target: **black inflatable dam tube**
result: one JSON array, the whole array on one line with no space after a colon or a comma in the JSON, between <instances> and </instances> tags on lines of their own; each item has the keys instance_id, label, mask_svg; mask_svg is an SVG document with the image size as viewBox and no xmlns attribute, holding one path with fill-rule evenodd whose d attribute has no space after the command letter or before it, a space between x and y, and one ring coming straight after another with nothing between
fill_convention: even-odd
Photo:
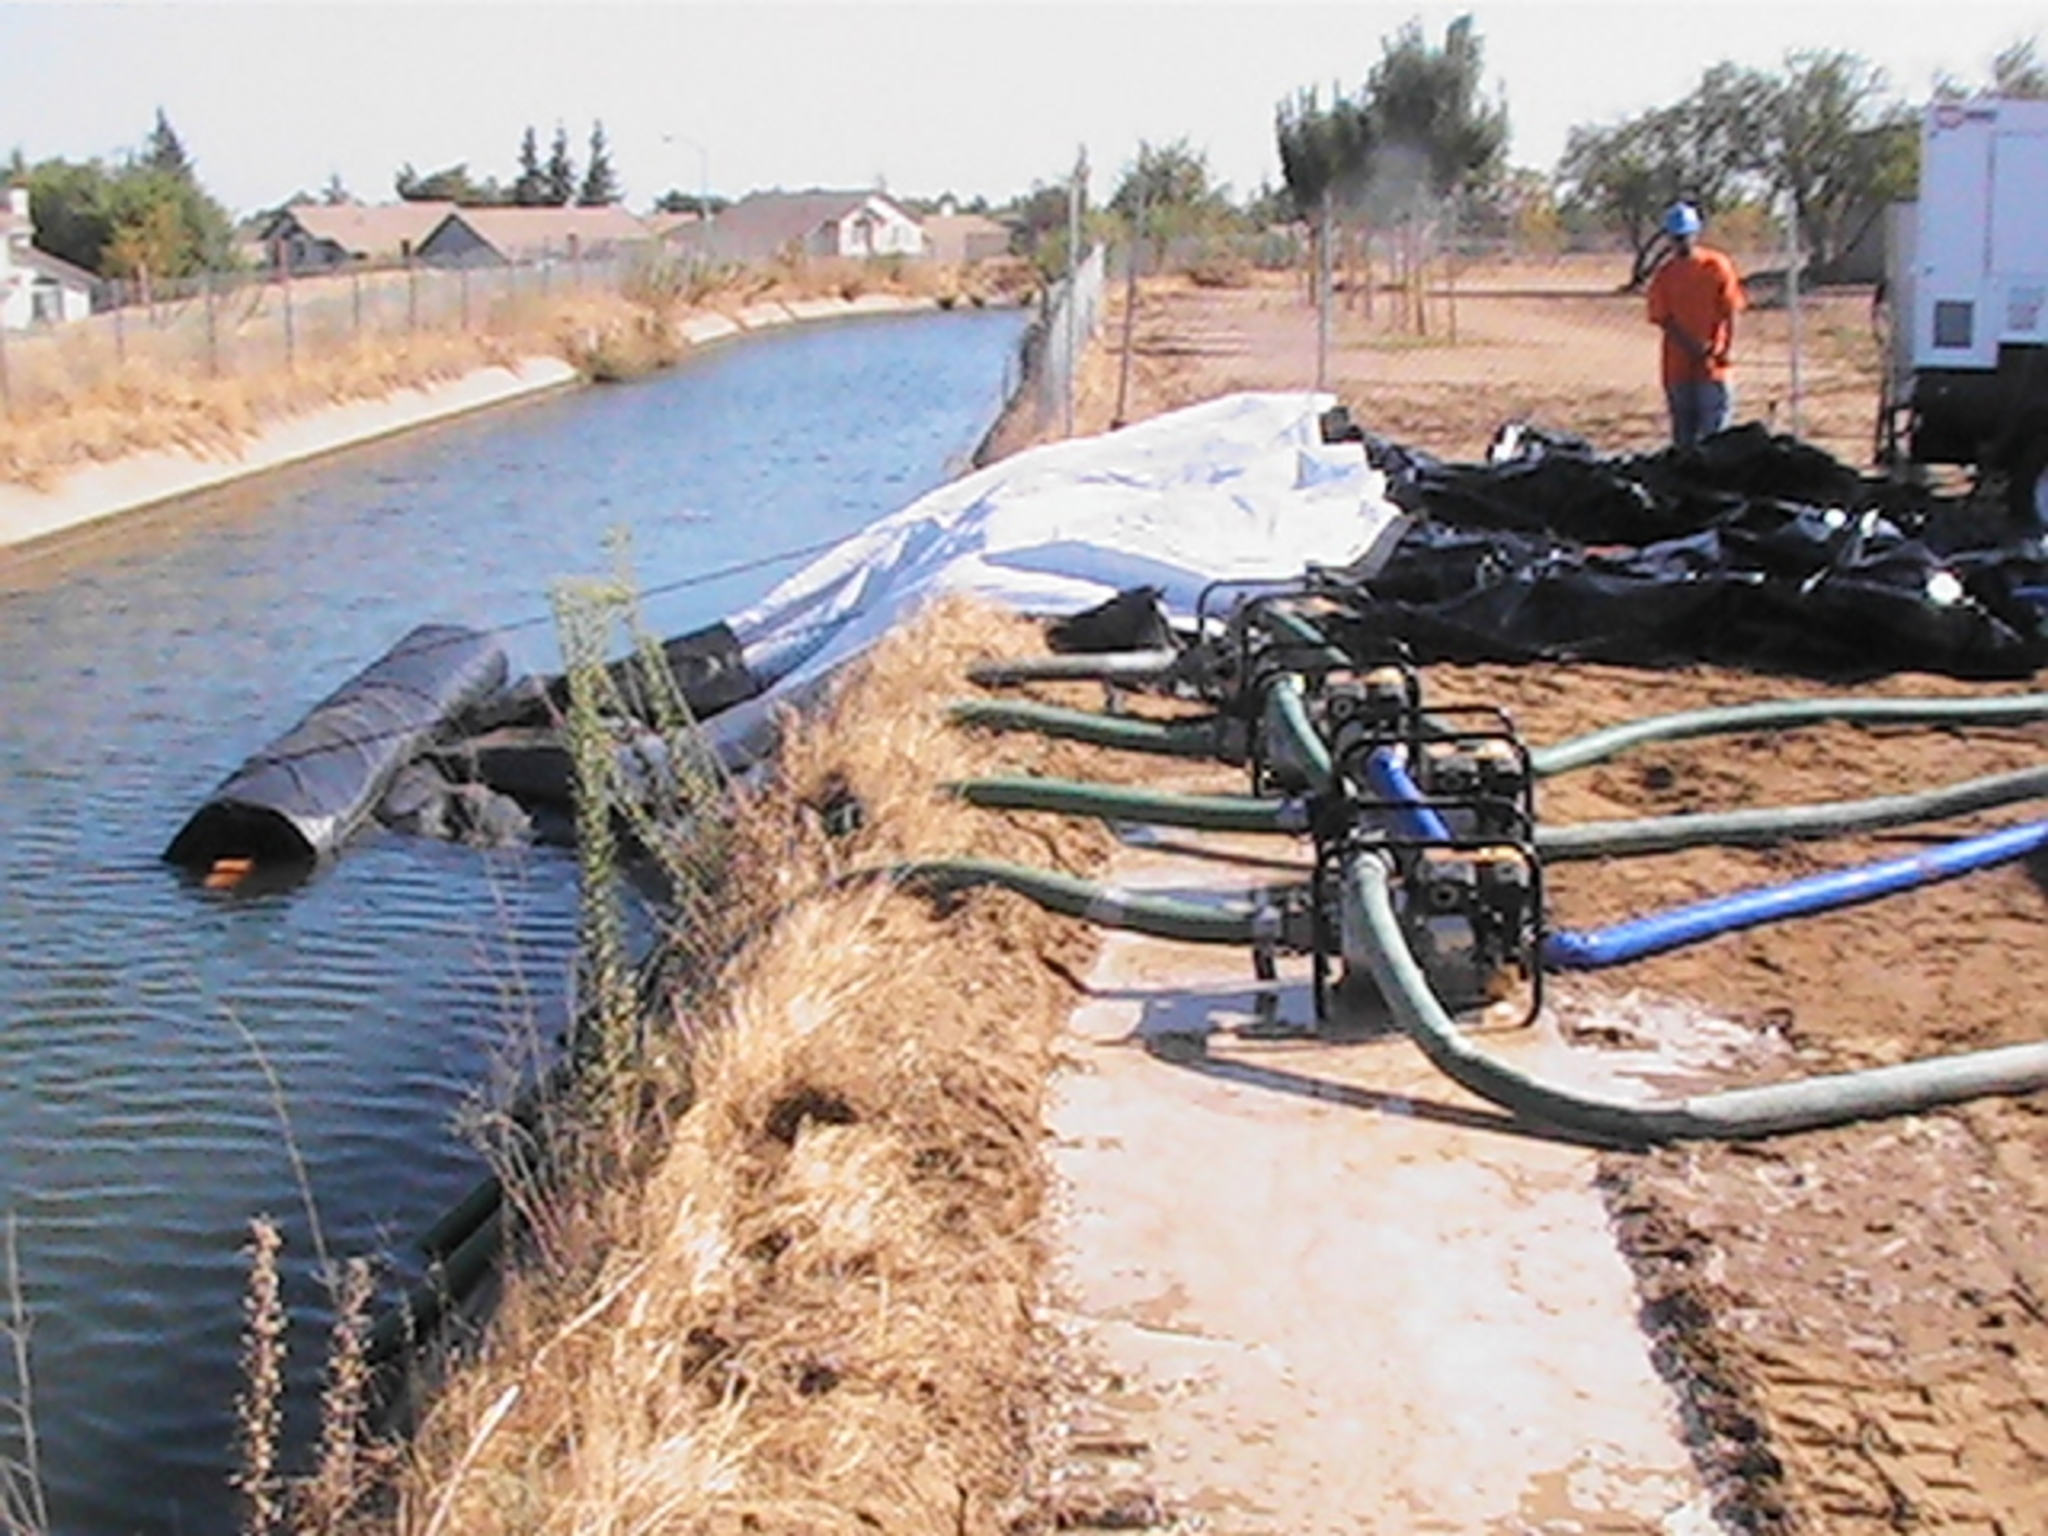
<instances>
[{"instance_id":1,"label":"black inflatable dam tube","mask_svg":"<svg viewBox=\"0 0 2048 1536\"><path fill-rule=\"evenodd\" d=\"M341 686L285 735L250 758L215 790L172 840L162 857L183 868L209 870L223 860L247 860L254 867L313 863L334 853L374 810L395 774L460 718L497 696L507 683L508 660L496 636L457 626L429 624L413 629L380 659Z\"/></svg>"}]
</instances>

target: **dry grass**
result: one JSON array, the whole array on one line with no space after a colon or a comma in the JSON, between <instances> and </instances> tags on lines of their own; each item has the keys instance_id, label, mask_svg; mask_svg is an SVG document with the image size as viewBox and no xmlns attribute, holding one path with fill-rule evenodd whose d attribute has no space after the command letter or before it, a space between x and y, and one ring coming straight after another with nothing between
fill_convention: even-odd
<instances>
[{"instance_id":1,"label":"dry grass","mask_svg":"<svg viewBox=\"0 0 2048 1536\"><path fill-rule=\"evenodd\" d=\"M531 293L508 302L482 303L475 326L422 326L407 333L302 337L294 358L215 373L183 353L153 358L151 334L140 320L123 353L98 321L21 348L10 358L10 409L0 441L0 480L47 490L75 469L144 452L174 450L202 457L229 457L270 424L339 404L376 399L536 356L559 356L592 380L628 379L672 365L688 351L676 327L691 314L728 313L761 300L839 298L886 293L941 302L1002 302L1023 296L1018 274L1008 262L961 270L916 263L816 261L706 274L658 268L632 274L618 291ZM220 321L229 337L241 321L229 314Z\"/></svg>"},{"instance_id":2,"label":"dry grass","mask_svg":"<svg viewBox=\"0 0 2048 1536\"><path fill-rule=\"evenodd\" d=\"M644 1177L579 1182L542 1220L547 1259L513 1281L479 1360L457 1373L426 1418L400 1492L400 1528L414 1532L977 1532L1027 1525L1044 1362L1036 1313L1044 1278L1041 1094L1091 936L1008 895L974 895L942 908L884 887L833 880L846 870L926 855L976 853L1090 871L1107 859L1101 828L991 815L938 795L937 783L992 766L1071 772L1073 748L1027 738L971 740L943 722L944 685L975 658L1042 649L1035 627L952 601L888 639L846 677L825 709L790 732L778 784L749 800L736 819L746 941L704 1002L709 1027L690 1065L691 1102L637 1159ZM865 810L862 828L841 842L825 836L819 807L852 795Z\"/></svg>"}]
</instances>

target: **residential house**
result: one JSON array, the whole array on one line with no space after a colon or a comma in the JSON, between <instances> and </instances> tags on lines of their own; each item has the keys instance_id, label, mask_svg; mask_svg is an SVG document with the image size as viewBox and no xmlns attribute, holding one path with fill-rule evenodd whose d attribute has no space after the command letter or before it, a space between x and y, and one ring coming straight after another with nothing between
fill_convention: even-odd
<instances>
[{"instance_id":1,"label":"residential house","mask_svg":"<svg viewBox=\"0 0 2048 1536\"><path fill-rule=\"evenodd\" d=\"M778 191L752 193L717 213L706 226L679 226L667 236L672 244L707 252L714 260L747 264L787 257L833 257L922 256L925 252L925 235L917 220L885 194L879 192L814 190L794 193Z\"/></svg>"},{"instance_id":2,"label":"residential house","mask_svg":"<svg viewBox=\"0 0 2048 1536\"><path fill-rule=\"evenodd\" d=\"M442 266L468 266L530 263L554 259L605 258L653 241L654 235L645 222L618 205L595 207L464 207L449 212L422 241L417 251L422 262Z\"/></svg>"},{"instance_id":3,"label":"residential house","mask_svg":"<svg viewBox=\"0 0 2048 1536\"><path fill-rule=\"evenodd\" d=\"M4 209L0 209L0 328L20 329L84 318L90 314L98 280L90 273L34 247L35 231L28 188L8 188Z\"/></svg>"},{"instance_id":4,"label":"residential house","mask_svg":"<svg viewBox=\"0 0 2048 1536\"><path fill-rule=\"evenodd\" d=\"M927 253L932 260L947 265L968 265L1008 255L1011 247L1012 232L1008 226L982 215L956 213L946 204L922 221Z\"/></svg>"},{"instance_id":5,"label":"residential house","mask_svg":"<svg viewBox=\"0 0 2048 1536\"><path fill-rule=\"evenodd\" d=\"M397 264L412 257L426 238L457 206L451 201L403 201L392 205L368 206L351 202L338 204L293 203L267 219L258 236L267 266L299 272L325 271L358 263Z\"/></svg>"}]
</instances>

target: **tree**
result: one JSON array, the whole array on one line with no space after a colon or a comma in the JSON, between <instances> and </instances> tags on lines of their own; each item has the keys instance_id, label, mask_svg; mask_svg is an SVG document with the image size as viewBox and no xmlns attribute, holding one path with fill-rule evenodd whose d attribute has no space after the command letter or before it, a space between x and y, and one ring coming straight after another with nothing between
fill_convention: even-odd
<instances>
[{"instance_id":1,"label":"tree","mask_svg":"<svg viewBox=\"0 0 2048 1536\"><path fill-rule=\"evenodd\" d=\"M715 194L703 195L672 188L655 200L655 210L659 212L701 214L707 211L714 215L731 205L729 199Z\"/></svg>"},{"instance_id":2,"label":"tree","mask_svg":"<svg viewBox=\"0 0 2048 1536\"><path fill-rule=\"evenodd\" d=\"M2039 58L2036 38L2029 38L2011 43L1994 58L1992 73L1992 94L2004 98L2037 100L2048 99L2048 66Z\"/></svg>"},{"instance_id":3,"label":"tree","mask_svg":"<svg viewBox=\"0 0 2048 1536\"><path fill-rule=\"evenodd\" d=\"M1183 138L1160 147L1141 140L1137 156L1125 172L1108 206L1135 226L1142 211L1145 230L1161 253L1173 238L1211 230L1234 217L1223 189L1211 185L1206 157Z\"/></svg>"},{"instance_id":4,"label":"tree","mask_svg":"<svg viewBox=\"0 0 2048 1536\"><path fill-rule=\"evenodd\" d=\"M464 162L422 175L408 163L401 168L394 178L394 188L400 199L408 201L450 201L464 207L504 205L511 195L493 178L486 177L481 182L472 178Z\"/></svg>"},{"instance_id":5,"label":"tree","mask_svg":"<svg viewBox=\"0 0 2048 1536\"><path fill-rule=\"evenodd\" d=\"M338 171L332 171L321 192L319 200L323 205L332 207L349 205L355 201Z\"/></svg>"},{"instance_id":6,"label":"tree","mask_svg":"<svg viewBox=\"0 0 2048 1536\"><path fill-rule=\"evenodd\" d=\"M1362 195L1369 178L1375 124L1367 104L1333 89L1331 106L1325 110L1315 89L1309 87L1276 108L1275 133L1283 180L1297 217L1315 219L1324 208L1325 200L1350 201Z\"/></svg>"},{"instance_id":7,"label":"tree","mask_svg":"<svg viewBox=\"0 0 2048 1536\"><path fill-rule=\"evenodd\" d=\"M1724 63L1706 70L1695 89L1679 102L1608 127L1577 126L1571 130L1556 174L1568 203L1627 236L1633 252L1631 287L1645 281L1661 249L1660 214L1677 200L1690 201L1711 215L1755 189L1766 151L1767 127L1778 87L1765 75Z\"/></svg>"},{"instance_id":8,"label":"tree","mask_svg":"<svg viewBox=\"0 0 2048 1536\"><path fill-rule=\"evenodd\" d=\"M1864 226L1890 202L1909 195L1917 179L1918 127L1913 113L1901 103L1887 100L1883 73L1855 55L1838 50L1792 54L1770 97L1760 164L1772 190L1790 201L1805 248L1823 274L1838 262Z\"/></svg>"},{"instance_id":9,"label":"tree","mask_svg":"<svg viewBox=\"0 0 2048 1536\"><path fill-rule=\"evenodd\" d=\"M543 203L558 206L565 206L571 202L576 192L576 173L569 149L568 138L565 127L558 122L544 174L544 186Z\"/></svg>"},{"instance_id":10,"label":"tree","mask_svg":"<svg viewBox=\"0 0 2048 1536\"><path fill-rule=\"evenodd\" d=\"M1917 177L1918 141L1913 112L1887 96L1882 73L1852 53L1827 51L1789 55L1781 73L1764 73L1725 63L1711 67L1688 97L1613 126L1573 128L1557 173L1571 204L1628 236L1635 253L1632 281L1643 281L1661 247L1657 215L1676 199L1692 200L1710 214L1740 201L1783 201L1792 209L1811 262L1823 274L1834 267L1887 202L1909 195Z\"/></svg>"},{"instance_id":11,"label":"tree","mask_svg":"<svg viewBox=\"0 0 2048 1536\"><path fill-rule=\"evenodd\" d=\"M1388 192L1416 191L1442 199L1467 189L1491 185L1503 168L1509 120L1504 102L1488 102L1483 95L1483 45L1469 14L1450 22L1441 48L1431 49L1418 22L1411 21L1384 43L1382 56L1367 76L1366 99L1380 160L1375 177Z\"/></svg>"},{"instance_id":12,"label":"tree","mask_svg":"<svg viewBox=\"0 0 2048 1536\"><path fill-rule=\"evenodd\" d=\"M1168 208L1207 209L1222 201L1219 191L1211 186L1206 158L1184 137L1161 147L1141 140L1136 160L1127 168L1109 205L1129 217L1142 204L1155 210Z\"/></svg>"},{"instance_id":13,"label":"tree","mask_svg":"<svg viewBox=\"0 0 2048 1536\"><path fill-rule=\"evenodd\" d=\"M609 158L607 143L601 121L595 121L589 141L588 160L576 200L581 206L592 207L609 206L619 200L619 189L616 176Z\"/></svg>"},{"instance_id":14,"label":"tree","mask_svg":"<svg viewBox=\"0 0 2048 1536\"><path fill-rule=\"evenodd\" d=\"M158 106L154 125L148 136L140 157L141 163L150 169L189 183L195 180L192 162L162 108Z\"/></svg>"},{"instance_id":15,"label":"tree","mask_svg":"<svg viewBox=\"0 0 2048 1536\"><path fill-rule=\"evenodd\" d=\"M75 163L52 159L36 164L21 178L29 188L37 247L74 265L96 273L102 271L104 252L115 231L110 205L111 178L101 162Z\"/></svg>"},{"instance_id":16,"label":"tree","mask_svg":"<svg viewBox=\"0 0 2048 1536\"><path fill-rule=\"evenodd\" d=\"M518 157L519 169L512 188L512 201L519 206L537 206L547 202L547 179L540 158L536 129L529 124L523 131Z\"/></svg>"}]
</instances>

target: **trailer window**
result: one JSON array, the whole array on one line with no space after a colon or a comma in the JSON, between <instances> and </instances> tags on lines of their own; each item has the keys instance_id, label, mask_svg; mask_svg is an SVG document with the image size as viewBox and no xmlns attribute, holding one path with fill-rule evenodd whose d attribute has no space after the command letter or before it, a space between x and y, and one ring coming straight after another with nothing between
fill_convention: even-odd
<instances>
[{"instance_id":1,"label":"trailer window","mask_svg":"<svg viewBox=\"0 0 2048 1536\"><path fill-rule=\"evenodd\" d=\"M1973 344L1973 303L1969 301L1949 300L1937 300L1933 307L1933 346L1937 348L1968 350Z\"/></svg>"}]
</instances>

